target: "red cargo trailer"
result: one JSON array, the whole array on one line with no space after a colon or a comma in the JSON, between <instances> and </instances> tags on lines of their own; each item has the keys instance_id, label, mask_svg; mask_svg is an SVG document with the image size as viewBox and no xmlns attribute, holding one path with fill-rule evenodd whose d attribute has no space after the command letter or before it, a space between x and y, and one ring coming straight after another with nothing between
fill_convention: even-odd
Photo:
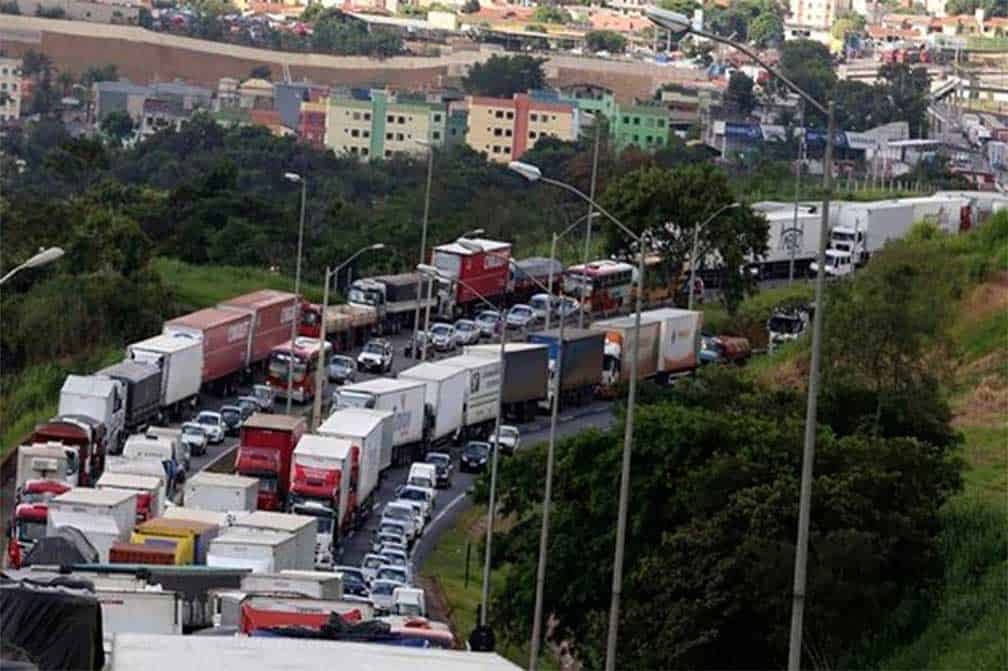
<instances>
[{"instance_id":1,"label":"red cargo trailer","mask_svg":"<svg viewBox=\"0 0 1008 671\"><path fill-rule=\"evenodd\" d=\"M236 472L240 475L256 478L260 481L256 507L261 510L284 510L291 476L291 459L294 448L307 429L305 418L275 414L255 413L244 422L240 431L239 446L236 462Z\"/></svg>"},{"instance_id":2,"label":"red cargo trailer","mask_svg":"<svg viewBox=\"0 0 1008 671\"><path fill-rule=\"evenodd\" d=\"M292 324L297 314L297 297L292 293L265 289L239 296L220 303L218 307L225 310L233 309L239 312L250 312L254 315L249 360L249 365L265 362L274 347L290 340Z\"/></svg>"},{"instance_id":3,"label":"red cargo trailer","mask_svg":"<svg viewBox=\"0 0 1008 671\"><path fill-rule=\"evenodd\" d=\"M164 322L163 332L167 335L180 335L196 339L203 338L203 384L213 383L224 390L236 386L240 375L248 366L251 343L253 312L216 308L208 308Z\"/></svg>"},{"instance_id":4,"label":"red cargo trailer","mask_svg":"<svg viewBox=\"0 0 1008 671\"><path fill-rule=\"evenodd\" d=\"M479 295L491 300L506 293L509 276L509 262L511 251L511 243L472 238L471 242L482 248L482 251L475 251L456 242L434 247L432 263L445 275L462 281L454 283L453 292L442 312L449 312L456 317L482 306Z\"/></svg>"}]
</instances>

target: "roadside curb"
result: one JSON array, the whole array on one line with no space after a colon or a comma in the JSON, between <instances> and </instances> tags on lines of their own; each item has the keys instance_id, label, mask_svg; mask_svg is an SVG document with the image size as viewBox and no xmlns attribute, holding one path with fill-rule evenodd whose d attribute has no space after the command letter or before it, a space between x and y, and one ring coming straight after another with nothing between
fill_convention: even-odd
<instances>
[{"instance_id":1,"label":"roadside curb","mask_svg":"<svg viewBox=\"0 0 1008 671\"><path fill-rule=\"evenodd\" d=\"M607 413L612 411L612 404L606 406L590 408L580 410L570 413L563 413L558 416L558 423L562 424L586 417ZM549 420L538 420L534 423L521 425L522 433L533 433L548 430L550 425Z\"/></svg>"}]
</instances>

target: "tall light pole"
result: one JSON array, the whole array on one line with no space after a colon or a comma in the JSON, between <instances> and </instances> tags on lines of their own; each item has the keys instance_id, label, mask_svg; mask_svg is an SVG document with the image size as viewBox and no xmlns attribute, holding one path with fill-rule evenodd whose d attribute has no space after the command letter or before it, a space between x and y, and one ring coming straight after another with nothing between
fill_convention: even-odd
<instances>
[{"instance_id":1,"label":"tall light pole","mask_svg":"<svg viewBox=\"0 0 1008 671\"><path fill-rule=\"evenodd\" d=\"M507 334L506 324L501 333L499 361L500 371L500 382L497 393L497 418L495 424L495 437L491 457L491 479L488 506L484 564L481 602L480 607L480 625L485 627L487 623L487 613L489 594L493 528L497 472L501 425L503 421L503 395ZM498 307L468 283L460 279L448 276L435 267L427 264L418 264L417 271L431 276L431 280L442 279L456 282L468 289L482 302L494 310Z\"/></svg>"},{"instance_id":2,"label":"tall light pole","mask_svg":"<svg viewBox=\"0 0 1008 671\"><path fill-rule=\"evenodd\" d=\"M556 249L558 241L567 235L577 226L587 220L586 231L589 236L593 220L599 216L599 213L591 211L589 213L575 221L559 233L553 233L552 238L550 256L551 262L556 260ZM546 291L551 301L553 294L553 282L554 276L553 267L553 262L550 266ZM547 331L550 327L551 308L547 309L544 327ZM579 328L583 321L583 309L579 311ZM533 278L529 277L534 283L542 287L540 283ZM562 320L565 315L561 315Z\"/></svg>"},{"instance_id":3,"label":"tall light pole","mask_svg":"<svg viewBox=\"0 0 1008 671\"><path fill-rule=\"evenodd\" d=\"M733 202L719 208L704 221L695 225L693 232L692 249L690 259L690 271L688 301L688 310L692 310L694 302L695 272L698 251L699 233L701 229L705 228L718 216L729 209L740 206L739 202Z\"/></svg>"},{"instance_id":4,"label":"tall light pole","mask_svg":"<svg viewBox=\"0 0 1008 671\"><path fill-rule=\"evenodd\" d=\"M793 283L795 268L795 258L797 250L797 245L800 239L798 235L798 217L801 175L804 160L805 144L804 101L802 101L800 111L799 123L801 135L798 151L798 159L796 163L795 189L792 232L790 237L789 266L789 286ZM804 233L804 225L802 228L802 238Z\"/></svg>"},{"instance_id":5,"label":"tall light pole","mask_svg":"<svg viewBox=\"0 0 1008 671\"><path fill-rule=\"evenodd\" d=\"M288 172L283 175L286 180L301 184L301 195L300 218L298 237L296 269L294 292L295 296L295 310L291 328L291 356L288 362L288 368L286 398L286 413L290 415L292 407L293 372L294 366L293 358L294 354L294 343L300 318L300 285L301 265L306 205L306 179L296 173Z\"/></svg>"},{"instance_id":6,"label":"tall light pole","mask_svg":"<svg viewBox=\"0 0 1008 671\"><path fill-rule=\"evenodd\" d=\"M326 267L325 275L319 339L322 348L323 356L316 370L315 386L316 390L313 406L312 428L316 428L321 422L321 392L323 384L323 372L325 360L324 356L326 336L326 315L328 306L329 290L331 278L338 278L341 270L349 265L364 252L384 249L385 245L381 242L361 248L343 262L333 269Z\"/></svg>"},{"instance_id":7,"label":"tall light pole","mask_svg":"<svg viewBox=\"0 0 1008 671\"><path fill-rule=\"evenodd\" d=\"M419 145L427 148L427 174L422 225L420 251L418 263L427 263L427 259L425 258L432 182L434 150L432 145L425 140L418 139L413 141ZM417 299L414 321L413 337L411 350L415 356L415 351L420 323L420 314L422 298L422 275L418 275L417 287L416 291ZM432 293L433 281L428 291L428 304L432 299ZM424 345L424 355L426 349Z\"/></svg>"},{"instance_id":8,"label":"tall light pole","mask_svg":"<svg viewBox=\"0 0 1008 671\"><path fill-rule=\"evenodd\" d=\"M823 197L815 290L815 305L803 450L801 487L799 503L799 521L797 535L788 667L789 671L799 671L801 658L809 531L819 377L822 323L824 310L825 258L826 243L829 231L829 211L832 183L832 158L835 140L835 112L832 100L825 107L773 67L761 60L752 49L723 37L694 28L686 16L650 6L645 13L651 21L662 27L679 32L689 32L729 46L747 56L780 80L806 102L827 117L827 135L823 166ZM607 652L607 670L612 662Z\"/></svg>"},{"instance_id":9,"label":"tall light pole","mask_svg":"<svg viewBox=\"0 0 1008 671\"><path fill-rule=\"evenodd\" d=\"M26 269L40 267L48 264L58 259L64 255L64 250L59 247L52 247L41 250L21 264L13 268L0 279L0 285L2 285L19 272Z\"/></svg>"},{"instance_id":10,"label":"tall light pole","mask_svg":"<svg viewBox=\"0 0 1008 671\"><path fill-rule=\"evenodd\" d=\"M591 249L591 221L593 214L593 207L592 202L595 198L600 141L600 122L599 115L596 113L594 122L595 128L595 133L593 154L592 173L589 196L588 222L586 226L586 230L583 259L583 264L586 270L589 262L589 257ZM578 323L579 329L584 327L585 310L579 310Z\"/></svg>"},{"instance_id":11,"label":"tall light pole","mask_svg":"<svg viewBox=\"0 0 1008 671\"><path fill-rule=\"evenodd\" d=\"M428 292L426 304L424 324L424 338L421 347L421 361L426 361L427 346L429 338L431 304L433 301L433 294L435 282L431 281L428 286ZM481 228L477 228L465 233L456 240L482 235L486 232ZM413 349L416 347L416 335L414 335ZM440 273L436 277L440 277L449 278ZM459 281L463 286L468 286L466 283ZM456 278L452 281L458 281ZM422 263L421 265L428 265Z\"/></svg>"},{"instance_id":12,"label":"tall light pole","mask_svg":"<svg viewBox=\"0 0 1008 671\"><path fill-rule=\"evenodd\" d=\"M640 357L640 329L645 268L646 246L643 237L634 233L605 209L594 202L594 208L610 220L638 245L639 260L634 329L633 368L630 375L627 404L627 411L622 458L616 545L614 557L612 592L607 641L607 671L613 671L615 663L615 649L618 626L625 549L626 523L629 495L629 484L637 389L637 370ZM590 198L574 186L543 176L538 167L526 163L514 161L508 167L532 182L541 181L567 191L587 201L592 202Z\"/></svg>"}]
</instances>

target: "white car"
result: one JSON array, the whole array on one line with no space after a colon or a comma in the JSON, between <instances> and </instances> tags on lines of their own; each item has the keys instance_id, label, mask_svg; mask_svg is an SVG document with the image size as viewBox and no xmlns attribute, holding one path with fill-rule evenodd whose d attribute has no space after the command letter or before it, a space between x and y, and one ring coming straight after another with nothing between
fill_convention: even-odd
<instances>
[{"instance_id":1,"label":"white car","mask_svg":"<svg viewBox=\"0 0 1008 671\"><path fill-rule=\"evenodd\" d=\"M433 508L433 502L428 489L409 485L399 487L396 491L396 495L397 499L412 503L420 503L424 513L424 517L429 520L431 516Z\"/></svg>"},{"instance_id":2,"label":"white car","mask_svg":"<svg viewBox=\"0 0 1008 671\"><path fill-rule=\"evenodd\" d=\"M466 319L461 319L456 322L454 326L458 343L462 345L471 345L478 344L482 336L482 332L480 326L474 321Z\"/></svg>"},{"instance_id":3,"label":"white car","mask_svg":"<svg viewBox=\"0 0 1008 671\"><path fill-rule=\"evenodd\" d=\"M408 504L414 512L414 521L418 529L422 532L426 526L428 519L426 513L427 508L424 504L418 501L398 499L396 502L400 502Z\"/></svg>"},{"instance_id":4,"label":"white car","mask_svg":"<svg viewBox=\"0 0 1008 671\"><path fill-rule=\"evenodd\" d=\"M489 338L493 338L500 332L501 324L501 314L493 310L485 310L477 314L474 322L479 326L482 336Z\"/></svg>"},{"instance_id":5,"label":"white car","mask_svg":"<svg viewBox=\"0 0 1008 671\"><path fill-rule=\"evenodd\" d=\"M370 553L365 555L361 563L360 569L366 582L370 585L375 580L378 570L385 564L385 560L380 554Z\"/></svg>"},{"instance_id":6,"label":"white car","mask_svg":"<svg viewBox=\"0 0 1008 671\"><path fill-rule=\"evenodd\" d=\"M528 304L534 313L536 320L545 322L548 313L551 319L559 304L557 297L552 297L545 293L538 293L531 297Z\"/></svg>"},{"instance_id":7,"label":"white car","mask_svg":"<svg viewBox=\"0 0 1008 671\"><path fill-rule=\"evenodd\" d=\"M408 555L408 548L404 543L393 541L386 541L378 548L377 553L382 554L387 551L400 551Z\"/></svg>"},{"instance_id":8,"label":"white car","mask_svg":"<svg viewBox=\"0 0 1008 671\"><path fill-rule=\"evenodd\" d=\"M396 522L404 526L408 540L412 541L419 537L421 529L417 523L416 513L413 507L405 502L392 501L386 504L382 512L381 523L390 522Z\"/></svg>"},{"instance_id":9,"label":"white car","mask_svg":"<svg viewBox=\"0 0 1008 671\"><path fill-rule=\"evenodd\" d=\"M409 546L408 528L404 523L397 521L382 519L378 527L372 534L372 551L378 552L382 546L390 542L398 543Z\"/></svg>"},{"instance_id":10,"label":"white car","mask_svg":"<svg viewBox=\"0 0 1008 671\"><path fill-rule=\"evenodd\" d=\"M387 372L391 370L393 358L393 350L391 344L387 341L383 339L372 339L364 346L363 351L357 356L357 364L359 369L367 371L378 372Z\"/></svg>"},{"instance_id":11,"label":"white car","mask_svg":"<svg viewBox=\"0 0 1008 671\"><path fill-rule=\"evenodd\" d=\"M403 567L386 564L379 567L375 576L375 580L389 580L398 582L407 585L411 585L409 569Z\"/></svg>"},{"instance_id":12,"label":"white car","mask_svg":"<svg viewBox=\"0 0 1008 671\"><path fill-rule=\"evenodd\" d=\"M523 330L533 326L537 319L535 311L528 305L522 304L518 304L511 307L507 313L505 320L506 328Z\"/></svg>"},{"instance_id":13,"label":"white car","mask_svg":"<svg viewBox=\"0 0 1008 671\"><path fill-rule=\"evenodd\" d=\"M500 445L502 454L513 454L520 448L520 433L517 427L510 425L500 425ZM496 436L496 431L490 435L490 444L494 443Z\"/></svg>"},{"instance_id":14,"label":"white car","mask_svg":"<svg viewBox=\"0 0 1008 671\"><path fill-rule=\"evenodd\" d=\"M206 454L209 437L208 433L203 426L194 422L186 422L181 427L181 443L188 448L190 454L200 456Z\"/></svg>"},{"instance_id":15,"label":"white car","mask_svg":"<svg viewBox=\"0 0 1008 671\"><path fill-rule=\"evenodd\" d=\"M405 584L394 580L382 579L376 579L371 583L370 600L376 611L385 612L392 612L394 605L394 595L397 589L406 586Z\"/></svg>"},{"instance_id":16,"label":"white car","mask_svg":"<svg viewBox=\"0 0 1008 671\"><path fill-rule=\"evenodd\" d=\"M449 351L458 348L458 338L454 326L446 323L436 323L431 326L430 331L430 342L437 351Z\"/></svg>"},{"instance_id":17,"label":"white car","mask_svg":"<svg viewBox=\"0 0 1008 671\"><path fill-rule=\"evenodd\" d=\"M411 583L412 579L412 570L409 556L407 553L394 550L387 550L380 553L386 560L386 564L389 565L401 567L405 569L410 580Z\"/></svg>"},{"instance_id":18,"label":"white car","mask_svg":"<svg viewBox=\"0 0 1008 671\"><path fill-rule=\"evenodd\" d=\"M221 413L212 411L201 411L194 422L204 429L208 436L209 442L216 444L221 443L224 439L227 429Z\"/></svg>"}]
</instances>

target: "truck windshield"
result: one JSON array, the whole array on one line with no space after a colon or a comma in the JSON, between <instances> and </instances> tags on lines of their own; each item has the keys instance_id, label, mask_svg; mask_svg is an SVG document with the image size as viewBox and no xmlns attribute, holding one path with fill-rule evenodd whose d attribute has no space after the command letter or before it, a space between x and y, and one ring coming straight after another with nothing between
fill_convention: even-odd
<instances>
[{"instance_id":1,"label":"truck windshield","mask_svg":"<svg viewBox=\"0 0 1008 671\"><path fill-rule=\"evenodd\" d=\"M269 372L272 377L277 378L286 378L288 374L288 368L291 357L290 352L276 352L271 355L269 366ZM306 370L305 360L300 357L294 357L295 362L294 367L293 377L295 381L303 381Z\"/></svg>"},{"instance_id":2,"label":"truck windshield","mask_svg":"<svg viewBox=\"0 0 1008 671\"><path fill-rule=\"evenodd\" d=\"M417 603L403 603L401 602L396 605L398 614L402 616L411 617L419 617L423 615Z\"/></svg>"},{"instance_id":3,"label":"truck windshield","mask_svg":"<svg viewBox=\"0 0 1008 671\"><path fill-rule=\"evenodd\" d=\"M364 349L365 352L371 354L384 355L384 348L381 344L375 343L368 343Z\"/></svg>"},{"instance_id":4,"label":"truck windshield","mask_svg":"<svg viewBox=\"0 0 1008 671\"><path fill-rule=\"evenodd\" d=\"M42 521L26 520L22 519L17 521L17 538L22 541L30 542L34 542L46 536L46 522Z\"/></svg>"},{"instance_id":5,"label":"truck windshield","mask_svg":"<svg viewBox=\"0 0 1008 671\"><path fill-rule=\"evenodd\" d=\"M305 309L302 313L302 324L308 326L314 326L320 324L320 317L318 312L314 309Z\"/></svg>"},{"instance_id":6,"label":"truck windshield","mask_svg":"<svg viewBox=\"0 0 1008 671\"><path fill-rule=\"evenodd\" d=\"M802 321L796 317L778 315L771 318L769 324L769 330L776 333L784 333L795 334L801 332L802 328Z\"/></svg>"},{"instance_id":7,"label":"truck windshield","mask_svg":"<svg viewBox=\"0 0 1008 671\"><path fill-rule=\"evenodd\" d=\"M375 402L374 398L371 394L364 392L340 391L337 395L337 409L348 408L373 408Z\"/></svg>"},{"instance_id":8,"label":"truck windshield","mask_svg":"<svg viewBox=\"0 0 1008 671\"><path fill-rule=\"evenodd\" d=\"M461 256L443 251L439 252L437 250L434 255L434 264L437 269L452 277L458 277L461 269Z\"/></svg>"}]
</instances>

